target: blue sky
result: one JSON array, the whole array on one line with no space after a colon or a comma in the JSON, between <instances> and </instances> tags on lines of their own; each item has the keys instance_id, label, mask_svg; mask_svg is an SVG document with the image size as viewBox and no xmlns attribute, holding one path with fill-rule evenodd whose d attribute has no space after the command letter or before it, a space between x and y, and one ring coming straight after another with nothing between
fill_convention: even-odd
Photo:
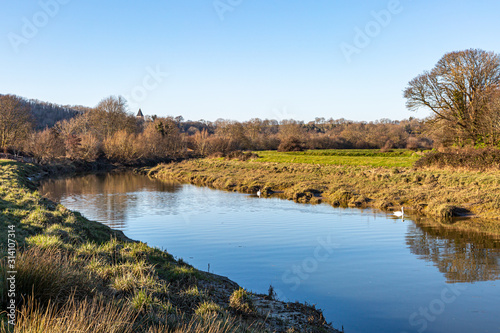
<instances>
[{"instance_id":1,"label":"blue sky","mask_svg":"<svg viewBox=\"0 0 500 333\"><path fill-rule=\"evenodd\" d=\"M409 80L434 65L447 52L471 48L479 48L500 53L500 1L465 1L461 0L427 1L419 0L359 1L323 0L309 1L279 0L170 0L141 2L137 1L71 0L13 1L1 0L2 8L0 15L0 93L10 93L60 104L96 105L101 99L110 95L122 95L127 98L132 113L141 107L145 114L182 116L191 120L220 118L246 120L256 117L280 119L291 118L308 121L316 117L373 120L382 118L401 119L412 116L424 117L429 113L423 110L416 113L407 111L402 93ZM346 55L344 50L357 51Z\"/></svg>"}]
</instances>

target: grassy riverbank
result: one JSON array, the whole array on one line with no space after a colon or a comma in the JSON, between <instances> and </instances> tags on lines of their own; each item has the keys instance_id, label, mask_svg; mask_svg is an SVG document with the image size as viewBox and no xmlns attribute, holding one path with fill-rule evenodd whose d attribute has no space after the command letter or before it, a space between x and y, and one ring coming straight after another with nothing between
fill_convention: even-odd
<instances>
[{"instance_id":1,"label":"grassy riverbank","mask_svg":"<svg viewBox=\"0 0 500 333\"><path fill-rule=\"evenodd\" d=\"M266 195L280 191L285 198L305 203L327 202L333 205L359 207L369 206L387 210L399 209L403 205L408 213L429 216L440 223L449 226L500 235L500 171L488 171L482 172L438 169L428 170L418 170L412 167L388 167L397 163L401 165L411 165L416 158L410 153L392 153L385 158L386 167L381 167L370 165L351 165L353 156L345 156L331 155L330 163L326 162L328 155L320 155L297 153L288 153L258 152L264 157L246 161L214 159L191 160L180 163L161 165L147 171L150 176L160 179L173 179L225 190L254 193L259 189ZM365 163L380 163L379 158L384 159L383 152L379 155L365 157ZM459 221L450 221L449 217L474 214L475 218ZM301 163L281 162L297 158ZM343 164L343 157L349 162Z\"/></svg>"},{"instance_id":2,"label":"grassy riverbank","mask_svg":"<svg viewBox=\"0 0 500 333\"><path fill-rule=\"evenodd\" d=\"M38 167L2 160L0 164L0 240L2 257L1 272L1 299L2 311L6 309L10 299L7 293L12 284L6 282L7 271L12 270L6 261L9 229L14 234L18 245L15 258L16 327L7 326L7 313L2 312L0 332L107 332L212 332L333 332L317 309L296 303L292 304L284 303L267 296L248 293L226 278L197 270L180 259L176 260L171 254L128 239L125 235L102 224L87 220L79 214L68 210L64 207L41 197L35 189L35 185L30 179L41 171Z\"/></svg>"}]
</instances>

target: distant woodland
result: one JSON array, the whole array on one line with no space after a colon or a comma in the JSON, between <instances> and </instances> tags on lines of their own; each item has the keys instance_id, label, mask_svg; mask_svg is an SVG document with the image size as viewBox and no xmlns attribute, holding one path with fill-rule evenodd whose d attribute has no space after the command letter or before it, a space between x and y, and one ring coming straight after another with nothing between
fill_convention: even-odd
<instances>
[{"instance_id":1,"label":"distant woodland","mask_svg":"<svg viewBox=\"0 0 500 333\"><path fill-rule=\"evenodd\" d=\"M60 105L41 101L33 99L21 99L22 103L25 103L29 108L33 117L34 130L42 130L48 127L52 127L59 121L70 119L91 109L89 107L79 106Z\"/></svg>"},{"instance_id":2,"label":"distant woodland","mask_svg":"<svg viewBox=\"0 0 500 333\"><path fill-rule=\"evenodd\" d=\"M5 116L7 109L14 110L11 120L14 124L10 135L4 135L2 142L2 150L31 157L38 162L47 162L57 160L75 160L94 161L100 158L126 163L141 160L185 157L186 155L207 156L215 154L222 156L233 151L244 150L268 150L295 151L308 149L379 148L385 149L398 148L420 149L432 147L433 140L425 134L425 121L416 119L393 121L386 119L373 122L359 122L342 119L330 119L318 118L310 122L287 120L252 119L244 122L221 119L214 121L187 121L180 117L158 117L154 115L139 117L128 111L126 101L121 97L111 96L104 99L94 108L60 106L53 104L26 100L20 97L11 95L2 95L0 99L0 106Z\"/></svg>"},{"instance_id":3,"label":"distant woodland","mask_svg":"<svg viewBox=\"0 0 500 333\"><path fill-rule=\"evenodd\" d=\"M137 110L130 111L124 98L120 96L105 97L96 107L64 106L32 100L12 95L0 95L0 147L4 152L29 157L40 163L69 160L93 161L100 159L125 163L149 160L161 160L194 156L226 155L234 151L247 150L264 150L297 151L308 149L377 149L389 150L394 148L423 149L442 147L498 147L500 143L500 57L496 53L472 49L445 54L432 70L427 71L411 80L404 92L408 109L415 110L422 108L432 111L432 116L425 119L410 118L396 121L385 119L369 122L319 118L309 122L292 120L252 119L242 122L220 119L213 122L184 120L182 116L172 117L160 117L153 115L137 116Z\"/></svg>"}]
</instances>

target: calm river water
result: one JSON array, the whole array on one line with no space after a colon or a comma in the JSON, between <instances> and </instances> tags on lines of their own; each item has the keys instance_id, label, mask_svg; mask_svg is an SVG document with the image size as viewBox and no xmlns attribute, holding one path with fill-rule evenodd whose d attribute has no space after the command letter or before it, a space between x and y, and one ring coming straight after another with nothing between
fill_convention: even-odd
<instances>
[{"instance_id":1,"label":"calm river water","mask_svg":"<svg viewBox=\"0 0 500 333\"><path fill-rule=\"evenodd\" d=\"M305 205L275 198L265 199L238 193L231 193L189 185L161 182L128 173L83 176L69 179L47 180L40 188L40 193L89 218L123 231L129 237L164 249L200 269L227 276L249 290L265 294L272 284L281 299L291 301L306 301L324 310L325 317L338 329L343 325L346 332L500 332L500 244L498 240L419 225L410 220L395 219L386 213L370 210L332 208L327 205Z\"/></svg>"}]
</instances>

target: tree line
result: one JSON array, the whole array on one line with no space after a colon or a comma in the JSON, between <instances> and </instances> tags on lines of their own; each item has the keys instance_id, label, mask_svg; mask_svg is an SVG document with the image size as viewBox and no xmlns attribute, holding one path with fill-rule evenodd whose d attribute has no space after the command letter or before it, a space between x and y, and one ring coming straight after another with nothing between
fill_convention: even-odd
<instances>
[{"instance_id":1,"label":"tree line","mask_svg":"<svg viewBox=\"0 0 500 333\"><path fill-rule=\"evenodd\" d=\"M58 121L53 126L38 130L34 127L34 119L30 109L21 98L11 95L0 96L0 142L2 150L33 157L38 162L42 163L59 160L73 160L94 161L100 158L126 163L141 160L149 160L195 156L225 155L238 150L279 150L286 151L310 149L379 148L410 148L414 149L431 147L432 141L423 134L425 122L418 119L395 121L384 119L373 122L360 122L319 118L307 123L294 120L264 120L255 118L244 122L220 119L213 121L186 121L181 117L165 117L149 116L139 118L128 112L126 100L119 96L111 96L104 99L95 107L77 114L70 118Z\"/></svg>"},{"instance_id":2,"label":"tree line","mask_svg":"<svg viewBox=\"0 0 500 333\"><path fill-rule=\"evenodd\" d=\"M34 99L19 98L19 102L29 108L31 112L34 129L41 130L45 128L54 126L57 122L65 119L69 119L90 109L91 108L79 105L60 105L53 103L46 102Z\"/></svg>"},{"instance_id":3,"label":"tree line","mask_svg":"<svg viewBox=\"0 0 500 333\"><path fill-rule=\"evenodd\" d=\"M60 160L74 160L93 161L102 158L114 161L128 163L140 160L157 160L195 156L225 155L238 150L267 150L294 151L308 149L380 149L387 150L395 148L426 149L438 146L498 146L500 142L500 58L497 54L480 50L467 50L446 54L431 71L425 72L409 82L404 94L409 110L427 108L434 113L426 119L411 118L399 121L385 119L369 122L319 118L309 122L293 120L252 119L243 122L221 119L214 121L185 121L182 116L172 117L159 117L155 116L137 117L128 110L126 99L120 96L112 96L105 98L94 108L61 106L25 99L12 95L0 95L0 147L3 151L29 156L41 163ZM52 115L43 127L39 119L46 114Z\"/></svg>"}]
</instances>

